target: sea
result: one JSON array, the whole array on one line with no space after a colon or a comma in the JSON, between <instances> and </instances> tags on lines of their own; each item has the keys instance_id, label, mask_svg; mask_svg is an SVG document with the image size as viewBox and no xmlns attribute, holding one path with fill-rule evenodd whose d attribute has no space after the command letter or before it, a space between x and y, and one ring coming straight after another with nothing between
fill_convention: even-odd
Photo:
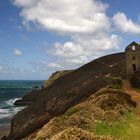
<instances>
[{"instance_id":1,"label":"sea","mask_svg":"<svg viewBox=\"0 0 140 140\"><path fill-rule=\"evenodd\" d=\"M7 81L0 81L0 126L7 125L11 124L10 123L11 118L19 111L23 109L24 108L26 107L20 107L14 106L14 102L19 99L20 99L26 94L32 90L32 87L37 86L41 86L43 85L43 81L31 81L27 80L29 81L23 80L12 80L14 81L10 80L11 81L5 80Z\"/></svg>"}]
</instances>

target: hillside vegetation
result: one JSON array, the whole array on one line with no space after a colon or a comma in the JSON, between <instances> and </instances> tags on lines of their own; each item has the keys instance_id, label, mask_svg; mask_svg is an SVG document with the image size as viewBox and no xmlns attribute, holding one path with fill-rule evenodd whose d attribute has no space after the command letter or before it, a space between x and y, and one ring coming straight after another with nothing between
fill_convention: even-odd
<instances>
[{"instance_id":1,"label":"hillside vegetation","mask_svg":"<svg viewBox=\"0 0 140 140\"><path fill-rule=\"evenodd\" d=\"M140 135L139 133L140 131L140 126L137 126L137 124L140 124L140 121L135 118L133 108L135 107L135 103L131 100L130 96L123 92L121 88L118 89L121 85L116 83L114 86L118 88L111 88L114 84L99 91L92 95L83 102L71 108L62 115L58 117L56 117L52 119L37 132L24 140L43 140L47 139L54 140L94 140L109 140L122 139L129 140L133 138L138 139Z\"/></svg>"}]
</instances>

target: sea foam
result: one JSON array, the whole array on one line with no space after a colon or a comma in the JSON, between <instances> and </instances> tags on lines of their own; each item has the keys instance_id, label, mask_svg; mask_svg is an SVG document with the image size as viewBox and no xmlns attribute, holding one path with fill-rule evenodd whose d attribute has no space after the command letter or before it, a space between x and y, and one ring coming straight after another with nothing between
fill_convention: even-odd
<instances>
[{"instance_id":1,"label":"sea foam","mask_svg":"<svg viewBox=\"0 0 140 140\"><path fill-rule=\"evenodd\" d=\"M5 104L9 105L10 106L14 106L14 102L17 100L22 99L20 98L12 98L14 99L10 99L6 101L5 100Z\"/></svg>"},{"instance_id":2,"label":"sea foam","mask_svg":"<svg viewBox=\"0 0 140 140\"><path fill-rule=\"evenodd\" d=\"M10 118L8 119L12 118L12 115L13 117L16 113L26 107L18 107L14 106L14 102L19 99L21 98L12 98L14 99L10 99L6 101L4 101L3 108L0 109L0 121L1 119L5 119L8 118L6 119Z\"/></svg>"}]
</instances>

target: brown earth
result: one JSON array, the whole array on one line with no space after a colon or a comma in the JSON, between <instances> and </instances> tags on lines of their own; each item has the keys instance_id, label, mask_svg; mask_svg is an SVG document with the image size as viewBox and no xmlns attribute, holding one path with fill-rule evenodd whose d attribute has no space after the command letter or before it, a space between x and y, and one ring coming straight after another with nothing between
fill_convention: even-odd
<instances>
[{"instance_id":1,"label":"brown earth","mask_svg":"<svg viewBox=\"0 0 140 140\"><path fill-rule=\"evenodd\" d=\"M136 116L137 114L140 118L140 92L137 92L136 89L133 88L128 80L124 80L123 83L123 87L125 92L131 96L133 101L136 102Z\"/></svg>"},{"instance_id":2,"label":"brown earth","mask_svg":"<svg viewBox=\"0 0 140 140\"><path fill-rule=\"evenodd\" d=\"M116 80L109 78L110 77L117 77L122 75L123 71L124 57L124 53L117 53L119 54L114 54L102 57L95 60L69 73L57 79L50 85L46 88L39 91L39 95L36 101L31 105L16 114L13 118L11 124L11 130L10 134L8 138L10 140L18 140L27 136L31 133L42 127L45 124L52 118L59 115L64 114L68 109L77 104L85 100L92 94Z\"/></svg>"},{"instance_id":3,"label":"brown earth","mask_svg":"<svg viewBox=\"0 0 140 140\"><path fill-rule=\"evenodd\" d=\"M10 131L10 129L7 130L2 130L0 131L0 139L2 139L2 140L4 139L4 137L8 136L9 133ZM2 138L3 138L3 139Z\"/></svg>"}]
</instances>

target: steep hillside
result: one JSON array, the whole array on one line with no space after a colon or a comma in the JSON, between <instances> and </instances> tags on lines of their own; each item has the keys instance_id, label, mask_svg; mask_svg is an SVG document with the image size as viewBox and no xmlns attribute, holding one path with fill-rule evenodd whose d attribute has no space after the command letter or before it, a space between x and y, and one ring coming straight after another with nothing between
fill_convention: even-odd
<instances>
[{"instance_id":1,"label":"steep hillside","mask_svg":"<svg viewBox=\"0 0 140 140\"><path fill-rule=\"evenodd\" d=\"M83 139L90 140L94 139L101 140L113 140L114 138L112 134L112 138L108 136L97 136L96 131L97 124L102 123L100 124L105 123L110 125L110 128L114 123L118 123L118 126L121 121L125 123L124 114L128 112L132 111L133 107L135 107L135 103L132 101L130 96L123 92L117 89L105 88L90 96L89 98L88 98L83 102L71 108L67 111L66 111L64 115L57 117L56 117L52 119L37 132L33 135L26 138L24 139L27 140L38 140L42 139L59 140L79 140ZM126 135L128 134L123 134ZM120 137L115 137L118 138Z\"/></svg>"},{"instance_id":2,"label":"steep hillside","mask_svg":"<svg viewBox=\"0 0 140 140\"><path fill-rule=\"evenodd\" d=\"M28 135L41 127L46 123L52 118L61 114L62 114L71 107L79 103L90 96L90 95L109 84L113 82L113 79L107 78L108 77L116 77L120 76L123 72L122 67L123 69L124 57L124 53L117 53L119 54L114 54L103 57L102 57L91 62L68 74L61 77L56 80L49 86L45 89L40 90L39 93L40 93L37 100L30 106L20 112L16 114L12 120L11 127L11 132L8 138L9 140L13 139L13 140L22 138Z\"/></svg>"},{"instance_id":3,"label":"steep hillside","mask_svg":"<svg viewBox=\"0 0 140 140\"><path fill-rule=\"evenodd\" d=\"M30 105L37 100L40 93L40 91L36 90L32 90L32 91L28 93L21 99L15 101L14 105L19 106L25 106ZM44 82L44 87L42 88L46 88L51 85L54 81L63 76L73 71L74 70L66 70L62 71L58 71L52 74L49 78L49 79Z\"/></svg>"},{"instance_id":4,"label":"steep hillside","mask_svg":"<svg viewBox=\"0 0 140 140\"><path fill-rule=\"evenodd\" d=\"M51 75L49 79L44 82L44 88L46 88L51 85L54 81L63 76L70 73L71 72L75 70L64 70L62 71L57 71Z\"/></svg>"}]
</instances>

